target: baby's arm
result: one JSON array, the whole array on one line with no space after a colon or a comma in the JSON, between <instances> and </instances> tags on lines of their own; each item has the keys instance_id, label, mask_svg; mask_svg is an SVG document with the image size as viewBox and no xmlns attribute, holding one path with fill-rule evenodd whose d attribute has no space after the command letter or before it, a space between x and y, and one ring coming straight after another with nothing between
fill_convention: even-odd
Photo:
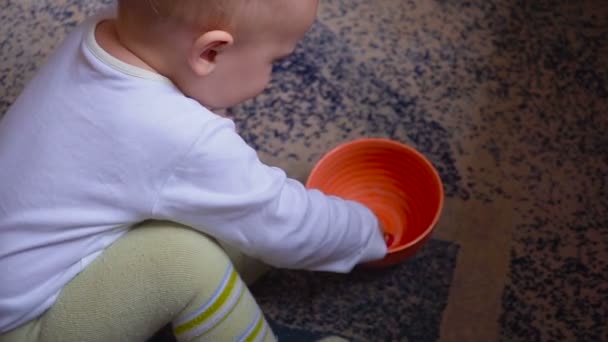
<instances>
[{"instance_id":1,"label":"baby's arm","mask_svg":"<svg viewBox=\"0 0 608 342\"><path fill-rule=\"evenodd\" d=\"M172 172L160 193L154 211L155 218L177 221L205 232L240 249L245 253L278 267L344 272L350 271L356 264L382 258L386 253L386 245L379 228L377 219L369 209L357 203L325 195L315 190L307 190L300 182L287 178L282 170L264 165L253 150L234 132L234 125L230 120L217 118L208 123L199 139Z\"/></svg>"}]
</instances>

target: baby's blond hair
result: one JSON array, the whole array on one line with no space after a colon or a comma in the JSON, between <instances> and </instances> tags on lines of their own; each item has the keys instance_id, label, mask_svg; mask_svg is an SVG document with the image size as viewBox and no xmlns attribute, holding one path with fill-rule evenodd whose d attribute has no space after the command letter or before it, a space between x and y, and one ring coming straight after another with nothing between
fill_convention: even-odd
<instances>
[{"instance_id":1,"label":"baby's blond hair","mask_svg":"<svg viewBox=\"0 0 608 342\"><path fill-rule=\"evenodd\" d=\"M197 30L236 30L239 22L252 16L254 11L271 3L280 2L275 0L118 0L119 20L133 24L146 26L164 22L185 25Z\"/></svg>"}]
</instances>

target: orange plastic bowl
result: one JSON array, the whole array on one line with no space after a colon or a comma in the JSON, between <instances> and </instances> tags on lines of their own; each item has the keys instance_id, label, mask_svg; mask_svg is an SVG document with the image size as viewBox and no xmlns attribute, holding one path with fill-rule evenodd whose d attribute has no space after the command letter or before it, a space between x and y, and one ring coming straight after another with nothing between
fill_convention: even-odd
<instances>
[{"instance_id":1,"label":"orange plastic bowl","mask_svg":"<svg viewBox=\"0 0 608 342\"><path fill-rule=\"evenodd\" d=\"M349 142L339 146L325 155L313 169L306 184L307 188L316 188L329 195L334 195L347 199L357 201L369 207L377 216L384 226L389 249L388 254L384 259L368 264L368 266L382 267L396 264L414 254L429 238L440 216L443 206L444 194L443 185L437 172L430 162L423 155L412 148L393 140L365 138Z\"/></svg>"}]
</instances>

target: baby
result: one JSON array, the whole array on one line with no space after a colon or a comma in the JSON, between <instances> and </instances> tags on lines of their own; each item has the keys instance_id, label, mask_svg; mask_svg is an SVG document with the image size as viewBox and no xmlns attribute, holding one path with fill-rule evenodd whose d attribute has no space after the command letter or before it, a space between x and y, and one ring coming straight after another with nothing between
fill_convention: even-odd
<instances>
[{"instance_id":1,"label":"baby","mask_svg":"<svg viewBox=\"0 0 608 342\"><path fill-rule=\"evenodd\" d=\"M247 272L247 262L233 264L216 241L276 267L348 273L357 264L384 258L387 249L377 219L371 211L360 204L309 190L279 169L265 165L235 131L234 122L213 112L239 103L260 93L268 85L273 62L290 54L314 21L319 0L119 0L117 10L91 18L74 30L40 70L0 122L0 341L142 341L170 322L179 341L272 341L276 339L238 272Z\"/></svg>"}]
</instances>

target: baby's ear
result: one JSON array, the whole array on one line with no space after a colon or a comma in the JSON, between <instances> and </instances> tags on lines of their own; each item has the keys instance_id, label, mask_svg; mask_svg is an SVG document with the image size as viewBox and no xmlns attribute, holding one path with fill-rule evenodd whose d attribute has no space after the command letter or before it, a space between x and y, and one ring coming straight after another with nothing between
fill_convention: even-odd
<instances>
[{"instance_id":1,"label":"baby's ear","mask_svg":"<svg viewBox=\"0 0 608 342\"><path fill-rule=\"evenodd\" d=\"M216 58L219 53L228 46L232 45L234 40L232 35L225 31L216 30L204 33L194 42L191 48L188 61L191 68L196 75L201 76L206 76L212 72L216 65Z\"/></svg>"}]
</instances>

